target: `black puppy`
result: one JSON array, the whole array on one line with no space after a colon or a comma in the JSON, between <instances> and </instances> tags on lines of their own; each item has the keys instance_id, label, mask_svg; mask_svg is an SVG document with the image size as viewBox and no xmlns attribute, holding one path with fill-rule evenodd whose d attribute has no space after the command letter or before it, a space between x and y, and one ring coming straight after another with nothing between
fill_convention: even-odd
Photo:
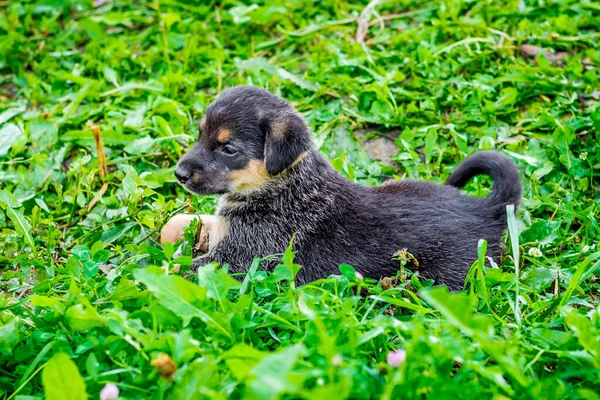
<instances>
[{"instance_id":1,"label":"black puppy","mask_svg":"<svg viewBox=\"0 0 600 400\"><path fill-rule=\"evenodd\" d=\"M458 166L445 185L409 180L388 183L378 187L367 187L352 182L341 176L314 147L306 124L290 104L264 90L254 87L237 87L225 91L208 107L201 123L199 140L179 161L175 173L180 184L195 194L222 194L209 236L209 252L194 261L193 269L214 261L230 265L230 272L245 272L254 257L283 253L295 232L294 248L298 264L303 266L297 277L299 284L336 274L341 263L350 264L367 277L378 278L395 275L400 264L392 259L396 251L405 248L418 259L418 273L454 290L461 289L468 270L477 257L478 239L488 240L488 255L498 258L500 237L506 226L506 204L518 204L521 191L518 173L511 160L494 151L477 152ZM474 198L461 194L458 189L477 174L489 174L493 180L493 190L487 198Z\"/></svg>"}]
</instances>

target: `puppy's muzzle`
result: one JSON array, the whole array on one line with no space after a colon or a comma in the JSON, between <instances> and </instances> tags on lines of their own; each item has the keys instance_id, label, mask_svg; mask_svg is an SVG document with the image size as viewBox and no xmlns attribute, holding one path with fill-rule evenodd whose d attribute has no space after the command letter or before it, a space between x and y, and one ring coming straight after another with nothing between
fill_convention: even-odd
<instances>
[{"instance_id":1,"label":"puppy's muzzle","mask_svg":"<svg viewBox=\"0 0 600 400\"><path fill-rule=\"evenodd\" d=\"M177 166L174 173L176 178L177 179L179 183L184 184L188 181L192 174L192 169L188 167L185 163L181 163L177 165Z\"/></svg>"}]
</instances>

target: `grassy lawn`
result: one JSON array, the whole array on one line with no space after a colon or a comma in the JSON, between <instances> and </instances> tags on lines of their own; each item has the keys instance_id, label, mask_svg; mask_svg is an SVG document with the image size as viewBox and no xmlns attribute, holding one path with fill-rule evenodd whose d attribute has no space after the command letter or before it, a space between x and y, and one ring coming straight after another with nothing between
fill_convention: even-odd
<instances>
[{"instance_id":1,"label":"grassy lawn","mask_svg":"<svg viewBox=\"0 0 600 400\"><path fill-rule=\"evenodd\" d=\"M95 399L107 384L116 384L122 399L256 398L355 399L600 399L600 84L600 4L594 0L422 1L238 1L10 0L0 4L0 399ZM523 204L509 221L505 257L497 268L484 268L485 243L481 243L466 290L454 294L410 274L398 259L398 285L357 278L351 266L341 266L339 275L298 288L288 280L295 263L289 250L273 274L262 272L258 258L241 285L220 268L206 268L191 280L184 278L192 260L190 245L183 244L183 257L172 260L178 245L159 245L159 231L170 216L181 212L214 213L216 197L192 197L175 184L173 166L194 140L203 110L223 88L243 83L265 87L291 101L311 127L316 145L348 179L373 186L387 179L418 178L442 183L458 162L479 149L499 149L517 162L524 187ZM465 189L475 197L488 194L491 181L480 177ZM391 159L378 160L382 149L367 150L374 140L393 147Z\"/></svg>"}]
</instances>

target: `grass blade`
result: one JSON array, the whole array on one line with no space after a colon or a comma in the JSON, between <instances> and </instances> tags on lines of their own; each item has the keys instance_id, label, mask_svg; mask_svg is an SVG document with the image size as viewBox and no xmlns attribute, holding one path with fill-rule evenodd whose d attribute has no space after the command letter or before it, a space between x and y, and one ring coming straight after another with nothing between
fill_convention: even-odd
<instances>
[{"instance_id":1,"label":"grass blade","mask_svg":"<svg viewBox=\"0 0 600 400\"><path fill-rule=\"evenodd\" d=\"M507 205L507 213L508 227L515 273L515 302L514 306L515 318L517 324L521 329L521 315L519 299L520 291L520 284L519 280L520 274L520 250L517 223L514 211L514 205L512 204Z\"/></svg>"}]
</instances>

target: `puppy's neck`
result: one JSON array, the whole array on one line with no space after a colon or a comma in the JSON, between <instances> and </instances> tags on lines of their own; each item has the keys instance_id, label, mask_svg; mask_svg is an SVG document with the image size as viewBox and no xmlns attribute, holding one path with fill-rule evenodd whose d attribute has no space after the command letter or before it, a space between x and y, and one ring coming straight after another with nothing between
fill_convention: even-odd
<instances>
[{"instance_id":1,"label":"puppy's neck","mask_svg":"<svg viewBox=\"0 0 600 400\"><path fill-rule=\"evenodd\" d=\"M219 203L219 209L225 208L244 208L256 210L260 207L261 211L280 209L284 211L296 203L309 201L313 197L322 198L325 187L335 184L338 180L343 179L325 158L316 149L311 149L301 154L288 168L281 173L270 178L263 186L242 192L228 193L223 196Z\"/></svg>"}]
</instances>

